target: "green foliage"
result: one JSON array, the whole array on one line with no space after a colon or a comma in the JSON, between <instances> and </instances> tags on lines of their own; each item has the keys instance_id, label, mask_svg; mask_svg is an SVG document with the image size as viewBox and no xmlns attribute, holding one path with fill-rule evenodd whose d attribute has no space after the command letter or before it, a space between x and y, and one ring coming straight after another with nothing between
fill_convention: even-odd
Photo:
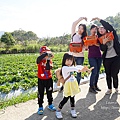
<instances>
[{"instance_id":1,"label":"green foliage","mask_svg":"<svg viewBox=\"0 0 120 120\"><path fill-rule=\"evenodd\" d=\"M20 83L16 82L12 85L12 90L18 90L19 88L19 84Z\"/></svg>"},{"instance_id":2,"label":"green foliage","mask_svg":"<svg viewBox=\"0 0 120 120\"><path fill-rule=\"evenodd\" d=\"M5 32L3 36L2 34L1 41L1 42L5 43L7 49L11 48L9 47L15 44L15 40L11 34L7 32Z\"/></svg>"},{"instance_id":3,"label":"green foliage","mask_svg":"<svg viewBox=\"0 0 120 120\"><path fill-rule=\"evenodd\" d=\"M10 83L7 82L5 85L0 86L0 92L6 93L6 94L10 92L12 88L12 85L11 87Z\"/></svg>"},{"instance_id":4,"label":"green foliage","mask_svg":"<svg viewBox=\"0 0 120 120\"><path fill-rule=\"evenodd\" d=\"M23 88L21 89L26 90L35 86L37 86L37 69L36 60L39 55L40 54L18 54L10 55L12 54L8 54L6 55L1 55L0 58L0 65L1 63L0 70L0 84L3 85L0 89L1 92L6 93L7 93L12 90L16 90L20 88ZM55 56L53 60L54 65L53 70L53 79L55 82L56 78L55 75L54 70L61 66L61 59L63 55L63 53L55 53ZM7 82L10 83L8 87L8 89L6 85Z\"/></svg>"},{"instance_id":5,"label":"green foliage","mask_svg":"<svg viewBox=\"0 0 120 120\"><path fill-rule=\"evenodd\" d=\"M109 24L110 24L115 28L113 29L117 30L118 37L120 38L120 13L117 13L116 16L110 16L105 19L105 21L109 22ZM88 34L89 36L90 34L90 26L93 24L91 24L87 26ZM98 21L94 21L93 25L94 24L95 24L99 26L102 24Z\"/></svg>"},{"instance_id":6,"label":"green foliage","mask_svg":"<svg viewBox=\"0 0 120 120\"><path fill-rule=\"evenodd\" d=\"M4 109L8 106L14 105L19 103L29 101L27 100L35 99L37 97L37 93L32 93L30 94L22 94L16 97L11 98L13 99L8 100L4 101L6 100L0 100L0 109Z\"/></svg>"},{"instance_id":7,"label":"green foliage","mask_svg":"<svg viewBox=\"0 0 120 120\"><path fill-rule=\"evenodd\" d=\"M38 38L36 34L34 32L30 31L27 32L23 30L15 30L15 31L11 33L14 38L17 42L20 41L23 43L24 43L24 41L28 40L29 41L33 40L37 40Z\"/></svg>"},{"instance_id":8,"label":"green foliage","mask_svg":"<svg viewBox=\"0 0 120 120\"><path fill-rule=\"evenodd\" d=\"M0 53L34 53L38 52L40 47L44 45L45 45L51 48L51 51L56 52L65 52L69 50L69 44L71 40L71 35L69 34L63 34L62 36L56 37L39 38L37 36L34 32L30 31L27 32L23 30L15 30L15 31L11 33L13 37L16 41L14 46L10 49L8 50L10 51L7 51L3 48L7 47L2 43L4 42L0 42ZM118 37L120 38L120 13L117 14L117 15L113 17L114 16L110 16L105 19L107 21L117 30ZM87 27L87 30L89 36L90 34L90 27L92 24L90 23ZM99 27L101 24L101 23L97 21L93 21L95 22L93 24L97 24ZM12 43L11 41L10 43Z\"/></svg>"},{"instance_id":9,"label":"green foliage","mask_svg":"<svg viewBox=\"0 0 120 120\"><path fill-rule=\"evenodd\" d=\"M113 29L117 30L117 33L120 39L120 13L117 13L116 16L112 17L114 16L110 16L105 19L105 21L109 22L109 24L110 24L115 28ZM96 21L93 23L96 24L99 26L101 25L100 22Z\"/></svg>"},{"instance_id":10,"label":"green foliage","mask_svg":"<svg viewBox=\"0 0 120 120\"><path fill-rule=\"evenodd\" d=\"M0 70L0 83L2 86L0 87L0 91L6 93L7 93L12 90L16 90L20 88L23 88L21 89L26 90L35 86L37 86L37 69L36 60L39 55L40 54L17 54L13 55L10 54L6 55L1 55L0 58L0 65L1 63ZM63 52L61 53L54 53L53 64L52 74L53 76L53 80L56 81L57 79L55 75L55 71L56 69L61 67L62 59L64 53ZM89 68L88 57L88 52L85 52L85 56L84 65L87 65ZM87 76L88 76L88 73L82 73L82 77ZM104 71L104 69L102 65L100 72L101 73L105 72Z\"/></svg>"},{"instance_id":11,"label":"green foliage","mask_svg":"<svg viewBox=\"0 0 120 120\"><path fill-rule=\"evenodd\" d=\"M42 42L44 42L44 45L49 46L53 45L51 46L56 45L68 45L70 43L71 39L71 35L69 34L64 34L63 36L55 37L53 37L49 38L49 37L41 39L38 41L38 44Z\"/></svg>"},{"instance_id":12,"label":"green foliage","mask_svg":"<svg viewBox=\"0 0 120 120\"><path fill-rule=\"evenodd\" d=\"M11 90L17 90L20 88L22 88L24 90L26 90L33 87L37 86L38 81L37 76L37 71L36 58L40 55L38 54L18 54L10 55L12 54L9 54L5 55L1 55L0 58L0 65L1 63L0 69L1 73L0 71L0 92L8 94ZM33 99L37 97L37 93L30 93L32 94L28 94L17 96L19 97L14 97L11 99L6 101L4 100L0 100L0 109L4 108L8 106L13 105L18 103L27 101L28 100ZM60 53L54 53L53 64L52 75L53 81L57 81L57 79L55 75L55 71L56 69L61 67L62 59L64 52ZM88 59L88 52L85 52L84 66L85 65L87 65L89 68ZM84 76L88 76L88 73L84 72L86 73L82 73L82 78L84 78ZM100 73L104 72L104 70L103 65L100 70ZM76 76L76 73L75 74Z\"/></svg>"}]
</instances>

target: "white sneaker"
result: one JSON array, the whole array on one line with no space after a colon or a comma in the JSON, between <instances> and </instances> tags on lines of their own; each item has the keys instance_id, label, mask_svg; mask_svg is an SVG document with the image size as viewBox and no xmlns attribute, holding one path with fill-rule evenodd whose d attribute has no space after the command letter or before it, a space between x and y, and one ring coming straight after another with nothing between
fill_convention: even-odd
<instances>
[{"instance_id":1,"label":"white sneaker","mask_svg":"<svg viewBox=\"0 0 120 120\"><path fill-rule=\"evenodd\" d=\"M119 88L115 89L115 93L118 93L118 89Z\"/></svg>"},{"instance_id":2,"label":"white sneaker","mask_svg":"<svg viewBox=\"0 0 120 120\"><path fill-rule=\"evenodd\" d=\"M75 110L71 110L71 114L74 119L75 117L76 119L77 115Z\"/></svg>"},{"instance_id":3,"label":"white sneaker","mask_svg":"<svg viewBox=\"0 0 120 120\"><path fill-rule=\"evenodd\" d=\"M56 111L56 117L59 119L63 119L63 117L61 111Z\"/></svg>"},{"instance_id":4,"label":"white sneaker","mask_svg":"<svg viewBox=\"0 0 120 120\"><path fill-rule=\"evenodd\" d=\"M108 89L106 93L106 95L110 95L112 93L112 89Z\"/></svg>"}]
</instances>

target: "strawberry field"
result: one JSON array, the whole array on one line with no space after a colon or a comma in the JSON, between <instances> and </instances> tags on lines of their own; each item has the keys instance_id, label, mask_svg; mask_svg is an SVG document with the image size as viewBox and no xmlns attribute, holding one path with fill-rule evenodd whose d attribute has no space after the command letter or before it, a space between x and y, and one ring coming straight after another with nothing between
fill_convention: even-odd
<instances>
[{"instance_id":1,"label":"strawberry field","mask_svg":"<svg viewBox=\"0 0 120 120\"><path fill-rule=\"evenodd\" d=\"M0 92L4 93L8 93L12 90L16 90L20 88L23 88L21 89L26 90L35 86L37 86L37 71L36 58L37 58L39 54L9 54L7 55L1 55L0 58L0 76ZM52 72L54 73L54 70L58 68L61 64L61 60L63 53L59 53L58 55L56 52L55 57L53 60L54 62L54 67ZM53 80L55 80L55 76L53 73Z\"/></svg>"},{"instance_id":2,"label":"strawberry field","mask_svg":"<svg viewBox=\"0 0 120 120\"><path fill-rule=\"evenodd\" d=\"M8 93L12 90L14 91L19 89L20 88L24 90L26 90L35 86L37 86L37 71L36 58L40 55L38 54L8 54L4 55L1 55L0 58L0 92L3 93ZM54 73L55 69L56 69L61 66L62 58L64 53L54 53L53 65L54 65L52 72L53 74L53 80L56 81L56 78ZM87 53L86 51L84 65L88 65ZM87 73L82 73L82 77L87 76ZM99 72L103 72L105 68L101 67L101 71Z\"/></svg>"}]
</instances>

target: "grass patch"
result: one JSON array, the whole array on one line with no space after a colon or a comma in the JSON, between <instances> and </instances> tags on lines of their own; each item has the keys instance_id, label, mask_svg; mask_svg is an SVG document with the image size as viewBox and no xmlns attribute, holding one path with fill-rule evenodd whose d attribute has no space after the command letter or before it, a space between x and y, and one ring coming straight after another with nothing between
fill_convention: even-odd
<instances>
[{"instance_id":1,"label":"grass patch","mask_svg":"<svg viewBox=\"0 0 120 120\"><path fill-rule=\"evenodd\" d=\"M9 106L18 104L19 103L23 103L29 100L31 100L37 98L37 93L33 93L29 94L28 93L26 94L22 94L16 97L14 97L8 100L0 100L0 109L4 109Z\"/></svg>"}]
</instances>

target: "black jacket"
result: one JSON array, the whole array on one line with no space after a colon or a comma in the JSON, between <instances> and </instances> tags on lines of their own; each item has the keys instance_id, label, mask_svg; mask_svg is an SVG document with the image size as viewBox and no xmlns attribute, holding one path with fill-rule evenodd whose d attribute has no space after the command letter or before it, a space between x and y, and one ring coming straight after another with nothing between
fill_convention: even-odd
<instances>
[{"instance_id":1,"label":"black jacket","mask_svg":"<svg viewBox=\"0 0 120 120\"><path fill-rule=\"evenodd\" d=\"M117 34L114 28L107 22L103 20L100 20L100 23L103 25L106 30L111 32L112 30L113 32L114 38L113 42L114 40L113 46L115 50L117 55L120 56L120 45ZM100 48L103 52L103 60L105 58L107 51L108 47L107 49L107 45L100 44ZM98 37L102 36L102 34L101 36L98 32Z\"/></svg>"}]
</instances>

